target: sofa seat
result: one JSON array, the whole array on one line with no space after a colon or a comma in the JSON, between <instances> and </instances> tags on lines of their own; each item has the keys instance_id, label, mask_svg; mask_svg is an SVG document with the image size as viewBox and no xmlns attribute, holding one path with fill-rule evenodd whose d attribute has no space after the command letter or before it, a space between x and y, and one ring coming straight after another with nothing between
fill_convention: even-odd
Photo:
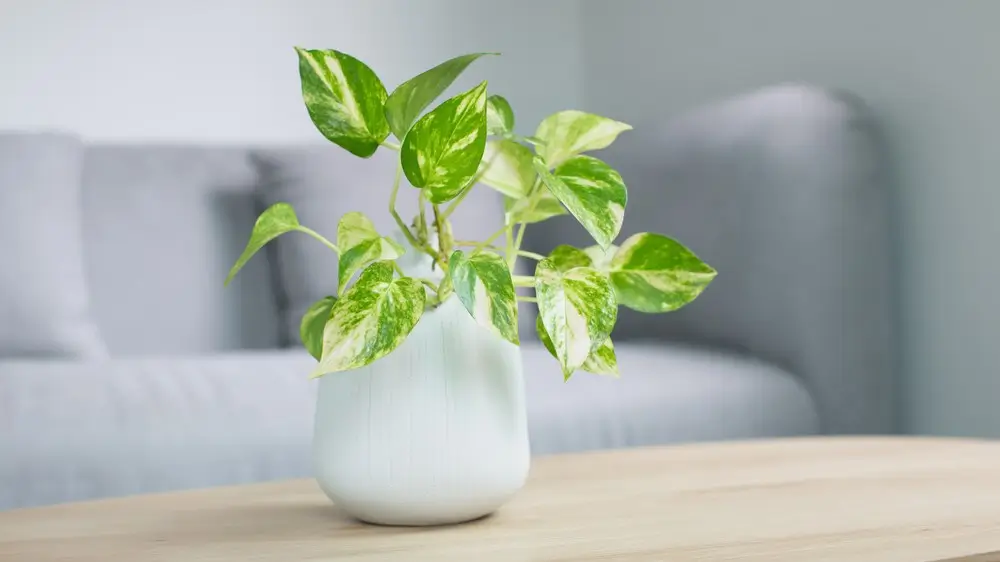
<instances>
[{"instance_id":1,"label":"sofa seat","mask_svg":"<svg viewBox=\"0 0 1000 562\"><path fill-rule=\"evenodd\" d=\"M0 483L0 509L114 496L310 476L310 444L316 384L305 377L313 362L302 350L244 352L196 357L123 358L97 362L38 360L0 361ZM523 345L530 434L534 454L715 439L730 439L815 433L819 430L816 413L808 393L793 376L759 361L674 345L618 345L622 378L617 380L580 373L564 384L554 359L535 343Z\"/></svg>"}]
</instances>

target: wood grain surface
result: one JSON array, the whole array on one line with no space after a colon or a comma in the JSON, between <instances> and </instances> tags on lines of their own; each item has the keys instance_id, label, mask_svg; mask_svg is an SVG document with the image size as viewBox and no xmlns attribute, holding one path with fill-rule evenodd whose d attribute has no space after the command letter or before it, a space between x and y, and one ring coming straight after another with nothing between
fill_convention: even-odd
<instances>
[{"instance_id":1,"label":"wood grain surface","mask_svg":"<svg viewBox=\"0 0 1000 562\"><path fill-rule=\"evenodd\" d=\"M145 496L0 512L0 560L35 562L74 560L100 562L176 561L181 562L410 561L659 561L718 560L911 562L945 560L1000 561L1000 442L909 438L812 438L720 444L705 444L536 458L528 485L510 504L492 517L468 524L441 528L387 528L360 524L342 515L309 480Z\"/></svg>"}]
</instances>

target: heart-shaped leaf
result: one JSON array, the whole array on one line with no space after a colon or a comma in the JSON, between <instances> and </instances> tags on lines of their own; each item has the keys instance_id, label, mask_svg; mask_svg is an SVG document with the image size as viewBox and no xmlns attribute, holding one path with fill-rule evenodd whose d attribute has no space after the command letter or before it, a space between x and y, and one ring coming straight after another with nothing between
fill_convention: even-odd
<instances>
[{"instance_id":1,"label":"heart-shaped leaf","mask_svg":"<svg viewBox=\"0 0 1000 562\"><path fill-rule=\"evenodd\" d=\"M324 329L322 354L319 363L310 376L315 377L365 366L393 351L403 341L420 319L425 305L425 290L420 282L409 277L393 278L393 266L385 261L371 264L362 273L358 280L332 307L329 319Z\"/></svg>"},{"instance_id":2,"label":"heart-shaped leaf","mask_svg":"<svg viewBox=\"0 0 1000 562\"><path fill-rule=\"evenodd\" d=\"M606 249L598 245L590 246L582 250L591 259L594 268L607 274L610 270L611 262L619 247L613 244Z\"/></svg>"},{"instance_id":3,"label":"heart-shaped leaf","mask_svg":"<svg viewBox=\"0 0 1000 562\"><path fill-rule=\"evenodd\" d=\"M582 250L568 245L560 245L551 251L547 259L555 267L560 271L565 272L576 267L593 267L593 262L589 255Z\"/></svg>"},{"instance_id":4,"label":"heart-shaped leaf","mask_svg":"<svg viewBox=\"0 0 1000 562\"><path fill-rule=\"evenodd\" d=\"M343 294L351 277L359 270L371 263L377 261L398 259L405 252L404 248L394 240L379 235L370 219L360 212L350 212L343 216L338 225L337 243L341 251L338 267L338 294Z\"/></svg>"},{"instance_id":5,"label":"heart-shaped leaf","mask_svg":"<svg viewBox=\"0 0 1000 562\"><path fill-rule=\"evenodd\" d=\"M594 374L618 377L619 373L616 356L611 338L609 337L593 352L588 357L581 367L583 371ZM556 357L555 349L545 329L540 316L536 317L536 331L542 343L552 356ZM569 380L567 375L564 380Z\"/></svg>"},{"instance_id":6,"label":"heart-shaped leaf","mask_svg":"<svg viewBox=\"0 0 1000 562\"><path fill-rule=\"evenodd\" d=\"M566 378L583 365L586 360L610 335L617 317L617 306L613 289L607 276L589 267L579 267L563 272L546 258L537 264L535 276L535 289L541 321L552 342L556 357Z\"/></svg>"},{"instance_id":7,"label":"heart-shaped leaf","mask_svg":"<svg viewBox=\"0 0 1000 562\"><path fill-rule=\"evenodd\" d=\"M540 189L529 198L521 199L505 198L505 213L510 217L508 222L515 223L520 222L528 224L540 222L556 216L567 214L567 210L548 189Z\"/></svg>"},{"instance_id":8,"label":"heart-shaped leaf","mask_svg":"<svg viewBox=\"0 0 1000 562\"><path fill-rule=\"evenodd\" d=\"M537 176L533 166L533 154L530 149L513 140L488 140L482 161L482 171L479 181L495 189L506 196L517 199L525 197L532 187Z\"/></svg>"},{"instance_id":9,"label":"heart-shaped leaf","mask_svg":"<svg viewBox=\"0 0 1000 562\"><path fill-rule=\"evenodd\" d=\"M300 225L293 207L287 203L280 202L273 205L260 214L256 221L247 244L245 248L229 272L225 281L225 285L229 284L242 267L246 264L253 255L269 242L282 234L299 229Z\"/></svg>"},{"instance_id":10,"label":"heart-shaped leaf","mask_svg":"<svg viewBox=\"0 0 1000 562\"><path fill-rule=\"evenodd\" d=\"M317 301L311 305L303 316L300 325L300 338L306 350L317 360L321 358L323 343L323 335L325 326L330 317L331 309L336 301L336 297L328 296Z\"/></svg>"},{"instance_id":11,"label":"heart-shaped leaf","mask_svg":"<svg viewBox=\"0 0 1000 562\"><path fill-rule=\"evenodd\" d=\"M414 187L425 189L431 203L443 203L458 195L476 174L484 152L487 137L485 112L486 100L486 81L474 88L449 99L419 119L405 136L401 149L401 163L406 177Z\"/></svg>"},{"instance_id":12,"label":"heart-shaped leaf","mask_svg":"<svg viewBox=\"0 0 1000 562\"><path fill-rule=\"evenodd\" d=\"M397 138L402 139L423 110L427 107L453 83L456 78L473 62L482 56L496 53L474 53L453 58L434 67L401 84L390 94L385 102L385 114L392 132Z\"/></svg>"},{"instance_id":13,"label":"heart-shaped leaf","mask_svg":"<svg viewBox=\"0 0 1000 562\"><path fill-rule=\"evenodd\" d=\"M602 247L608 247L617 236L622 226L627 198L627 191L620 175L605 163L591 156L576 156L560 165L554 172L550 173L542 162L535 158L534 165L543 182L555 196L585 228Z\"/></svg>"},{"instance_id":14,"label":"heart-shaped leaf","mask_svg":"<svg viewBox=\"0 0 1000 562\"><path fill-rule=\"evenodd\" d=\"M513 132L514 124L514 113L509 103L504 97L497 95L492 95L487 98L487 126L488 134L493 135L502 135Z\"/></svg>"},{"instance_id":15,"label":"heart-shaped leaf","mask_svg":"<svg viewBox=\"0 0 1000 562\"><path fill-rule=\"evenodd\" d=\"M346 54L333 50L308 50L297 47L302 95L310 117L317 128L326 138L357 156L366 158L372 155L389 133L389 126L383 111L383 105L387 97L385 88L375 73L362 62Z\"/></svg>"},{"instance_id":16,"label":"heart-shaped leaf","mask_svg":"<svg viewBox=\"0 0 1000 562\"><path fill-rule=\"evenodd\" d=\"M536 131L535 136L543 140L544 144L538 146L537 151L550 168L556 167L573 156L589 151L601 149L610 145L620 133L633 129L630 125L607 118L575 110L566 110L551 115L543 120Z\"/></svg>"},{"instance_id":17,"label":"heart-shaped leaf","mask_svg":"<svg viewBox=\"0 0 1000 562\"><path fill-rule=\"evenodd\" d=\"M509 342L519 344L516 295L511 274L505 261L500 256L490 253L467 254L459 249L452 254L449 263L449 270L454 290L460 300L475 320Z\"/></svg>"},{"instance_id":18,"label":"heart-shaped leaf","mask_svg":"<svg viewBox=\"0 0 1000 562\"><path fill-rule=\"evenodd\" d=\"M610 265L610 275L619 303L640 312L658 313L676 310L694 300L716 276L716 271L698 258L695 254L675 240L659 234L641 233L629 237L614 255Z\"/></svg>"}]
</instances>

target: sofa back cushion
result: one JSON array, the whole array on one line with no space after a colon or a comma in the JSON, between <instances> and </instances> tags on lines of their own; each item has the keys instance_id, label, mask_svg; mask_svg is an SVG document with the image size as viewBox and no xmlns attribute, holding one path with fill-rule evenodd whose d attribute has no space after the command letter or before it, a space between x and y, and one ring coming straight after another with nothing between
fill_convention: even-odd
<instances>
[{"instance_id":1,"label":"sofa back cushion","mask_svg":"<svg viewBox=\"0 0 1000 562\"><path fill-rule=\"evenodd\" d=\"M246 242L259 209L254 198L255 174L245 149L190 146L99 145L87 147L83 169L83 216L88 275L96 317L112 354L159 354L200 353L231 349L272 348L279 346L277 317L266 254L257 255L227 288L222 285L228 270Z\"/></svg>"},{"instance_id":2,"label":"sofa back cushion","mask_svg":"<svg viewBox=\"0 0 1000 562\"><path fill-rule=\"evenodd\" d=\"M59 357L79 359L101 358L107 353L90 310L90 297L84 270L84 249L81 243L81 190L80 181L83 147L78 137L54 133L0 133L0 256L0 358L21 357Z\"/></svg>"}]
</instances>

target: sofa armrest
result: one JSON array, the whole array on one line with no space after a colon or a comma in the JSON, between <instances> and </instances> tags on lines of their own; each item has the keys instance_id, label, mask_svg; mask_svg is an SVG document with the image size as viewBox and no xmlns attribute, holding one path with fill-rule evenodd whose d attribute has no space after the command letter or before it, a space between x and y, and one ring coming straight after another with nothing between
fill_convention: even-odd
<instances>
[{"instance_id":1,"label":"sofa armrest","mask_svg":"<svg viewBox=\"0 0 1000 562\"><path fill-rule=\"evenodd\" d=\"M0 360L0 509L31 506L103 497L306 476L311 474L310 446L315 388L307 378L313 360L302 351L246 352L199 358L141 358L91 362L36 360Z\"/></svg>"}]
</instances>

